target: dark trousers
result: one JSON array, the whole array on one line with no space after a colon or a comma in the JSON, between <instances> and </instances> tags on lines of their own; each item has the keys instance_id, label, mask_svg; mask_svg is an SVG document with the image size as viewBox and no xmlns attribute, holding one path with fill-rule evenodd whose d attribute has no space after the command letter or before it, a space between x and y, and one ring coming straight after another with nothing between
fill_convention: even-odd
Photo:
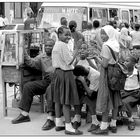
<instances>
[{"instance_id":1,"label":"dark trousers","mask_svg":"<svg viewBox=\"0 0 140 140\"><path fill-rule=\"evenodd\" d=\"M122 94L122 99L123 105L122 110L126 111L126 112L129 118L130 117L132 116L133 108L138 104L140 104L140 89L136 89L138 90L126 91L125 90Z\"/></svg>"},{"instance_id":2,"label":"dark trousers","mask_svg":"<svg viewBox=\"0 0 140 140\"><path fill-rule=\"evenodd\" d=\"M85 95L85 90L82 83L80 83L82 82L77 79L76 80L77 87L80 103L81 104L86 104L88 108L91 115L95 115L96 113L96 105L97 95L97 91L93 91L92 95L91 96ZM89 81L86 81L88 85L89 85Z\"/></svg>"},{"instance_id":3,"label":"dark trousers","mask_svg":"<svg viewBox=\"0 0 140 140\"><path fill-rule=\"evenodd\" d=\"M50 78L48 78L41 80L33 81L26 83L23 87L23 92L21 96L21 99L19 104L19 108L24 111L29 112L30 110L33 99L34 96L37 95L41 95L45 94L45 92L51 81Z\"/></svg>"}]
</instances>

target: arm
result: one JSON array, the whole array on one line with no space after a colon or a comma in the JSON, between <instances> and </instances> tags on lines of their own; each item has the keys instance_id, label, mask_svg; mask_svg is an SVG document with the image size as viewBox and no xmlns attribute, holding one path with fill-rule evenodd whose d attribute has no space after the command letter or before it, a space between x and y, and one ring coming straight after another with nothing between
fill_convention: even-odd
<instances>
[{"instance_id":1,"label":"arm","mask_svg":"<svg viewBox=\"0 0 140 140\"><path fill-rule=\"evenodd\" d=\"M76 66L80 59L80 57L78 55L73 63L74 67Z\"/></svg>"},{"instance_id":2,"label":"arm","mask_svg":"<svg viewBox=\"0 0 140 140\"><path fill-rule=\"evenodd\" d=\"M83 40L81 39L79 39L75 48L76 48L73 54L73 58L69 64L70 65L73 63L78 54L78 52L82 44Z\"/></svg>"},{"instance_id":3,"label":"arm","mask_svg":"<svg viewBox=\"0 0 140 140\"><path fill-rule=\"evenodd\" d=\"M34 58L32 58L28 55L27 50L25 50L24 55L24 60L26 64L30 67L35 68L39 70L41 69L41 61L40 56L38 56Z\"/></svg>"},{"instance_id":4,"label":"arm","mask_svg":"<svg viewBox=\"0 0 140 140\"><path fill-rule=\"evenodd\" d=\"M73 54L73 58L69 64L70 65L73 63L78 54L78 49L76 49Z\"/></svg>"},{"instance_id":5,"label":"arm","mask_svg":"<svg viewBox=\"0 0 140 140\"><path fill-rule=\"evenodd\" d=\"M87 57L87 60L90 66L95 69L97 70L98 69L96 65L93 63L92 59L88 59Z\"/></svg>"},{"instance_id":6,"label":"arm","mask_svg":"<svg viewBox=\"0 0 140 140\"><path fill-rule=\"evenodd\" d=\"M107 68L109 60L103 57L102 59L97 56L96 59L104 68Z\"/></svg>"},{"instance_id":7,"label":"arm","mask_svg":"<svg viewBox=\"0 0 140 140\"><path fill-rule=\"evenodd\" d=\"M98 62L99 63L105 68L107 68L109 61L110 60L112 59L112 55L110 51L110 50L107 45L103 45L102 48L100 56L98 55L99 54L95 55L95 58Z\"/></svg>"},{"instance_id":8,"label":"arm","mask_svg":"<svg viewBox=\"0 0 140 140\"><path fill-rule=\"evenodd\" d=\"M87 84L84 78L85 77L79 76L78 79L79 80L81 81L83 85L85 90L90 97L93 92L93 90L90 90L90 89Z\"/></svg>"}]
</instances>

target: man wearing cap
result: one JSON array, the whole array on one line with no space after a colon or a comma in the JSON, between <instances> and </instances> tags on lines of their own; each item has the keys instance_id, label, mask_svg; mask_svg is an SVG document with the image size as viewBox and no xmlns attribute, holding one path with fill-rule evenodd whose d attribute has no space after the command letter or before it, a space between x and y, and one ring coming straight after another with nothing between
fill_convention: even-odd
<instances>
[{"instance_id":1,"label":"man wearing cap","mask_svg":"<svg viewBox=\"0 0 140 140\"><path fill-rule=\"evenodd\" d=\"M27 50L25 50L24 57L25 63L29 66L37 69L41 71L42 71L42 76L43 76L42 80L30 81L26 83L23 87L23 90L21 98L19 105L19 108L21 111L18 117L12 120L12 124L22 123L25 122L29 122L30 120L29 113L33 99L34 96L37 95L41 95L45 94L47 88L50 84L53 76L54 69L52 66L52 60L51 55L53 47L55 43L52 39L47 39L49 40L45 40L45 53L39 55L34 58L32 58L28 55ZM54 127L55 125L53 118L54 117L49 117L50 120L48 124L47 122L47 126L45 124L45 127L49 127L48 129L50 129ZM54 108L52 103L52 106L50 106L51 109L49 110L54 111ZM48 110L47 112L49 112Z\"/></svg>"}]
</instances>

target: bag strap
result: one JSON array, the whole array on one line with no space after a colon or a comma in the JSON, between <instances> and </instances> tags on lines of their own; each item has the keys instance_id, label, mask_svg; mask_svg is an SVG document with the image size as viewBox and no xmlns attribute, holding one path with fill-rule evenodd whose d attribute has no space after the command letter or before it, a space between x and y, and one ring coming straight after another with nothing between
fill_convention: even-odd
<instances>
[{"instance_id":1,"label":"bag strap","mask_svg":"<svg viewBox=\"0 0 140 140\"><path fill-rule=\"evenodd\" d=\"M138 71L137 78L138 76L138 81L140 81L140 76L139 78L140 75L138 70L137 73Z\"/></svg>"},{"instance_id":2,"label":"bag strap","mask_svg":"<svg viewBox=\"0 0 140 140\"><path fill-rule=\"evenodd\" d=\"M111 49L113 48L111 48L107 45L110 50L113 57L116 62L116 59L114 51Z\"/></svg>"}]
</instances>

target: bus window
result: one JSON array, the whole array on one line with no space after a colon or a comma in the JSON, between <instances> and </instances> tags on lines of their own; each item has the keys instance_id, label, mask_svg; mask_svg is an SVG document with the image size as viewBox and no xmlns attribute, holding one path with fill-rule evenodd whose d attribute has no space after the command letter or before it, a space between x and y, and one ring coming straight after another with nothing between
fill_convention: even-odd
<instances>
[{"instance_id":1,"label":"bus window","mask_svg":"<svg viewBox=\"0 0 140 140\"><path fill-rule=\"evenodd\" d=\"M98 18L97 10L94 10L93 8L93 18Z\"/></svg>"},{"instance_id":2,"label":"bus window","mask_svg":"<svg viewBox=\"0 0 140 140\"><path fill-rule=\"evenodd\" d=\"M110 18L115 18L113 17L117 16L117 9L109 9Z\"/></svg>"},{"instance_id":3,"label":"bus window","mask_svg":"<svg viewBox=\"0 0 140 140\"><path fill-rule=\"evenodd\" d=\"M126 22L126 20L129 24L129 15L128 11L124 10L122 10L122 21Z\"/></svg>"},{"instance_id":4,"label":"bus window","mask_svg":"<svg viewBox=\"0 0 140 140\"><path fill-rule=\"evenodd\" d=\"M93 11L93 15L92 19L95 20L93 19L98 19L100 21L102 25L105 25L107 21L108 17L107 9L99 8L94 8Z\"/></svg>"}]
</instances>

